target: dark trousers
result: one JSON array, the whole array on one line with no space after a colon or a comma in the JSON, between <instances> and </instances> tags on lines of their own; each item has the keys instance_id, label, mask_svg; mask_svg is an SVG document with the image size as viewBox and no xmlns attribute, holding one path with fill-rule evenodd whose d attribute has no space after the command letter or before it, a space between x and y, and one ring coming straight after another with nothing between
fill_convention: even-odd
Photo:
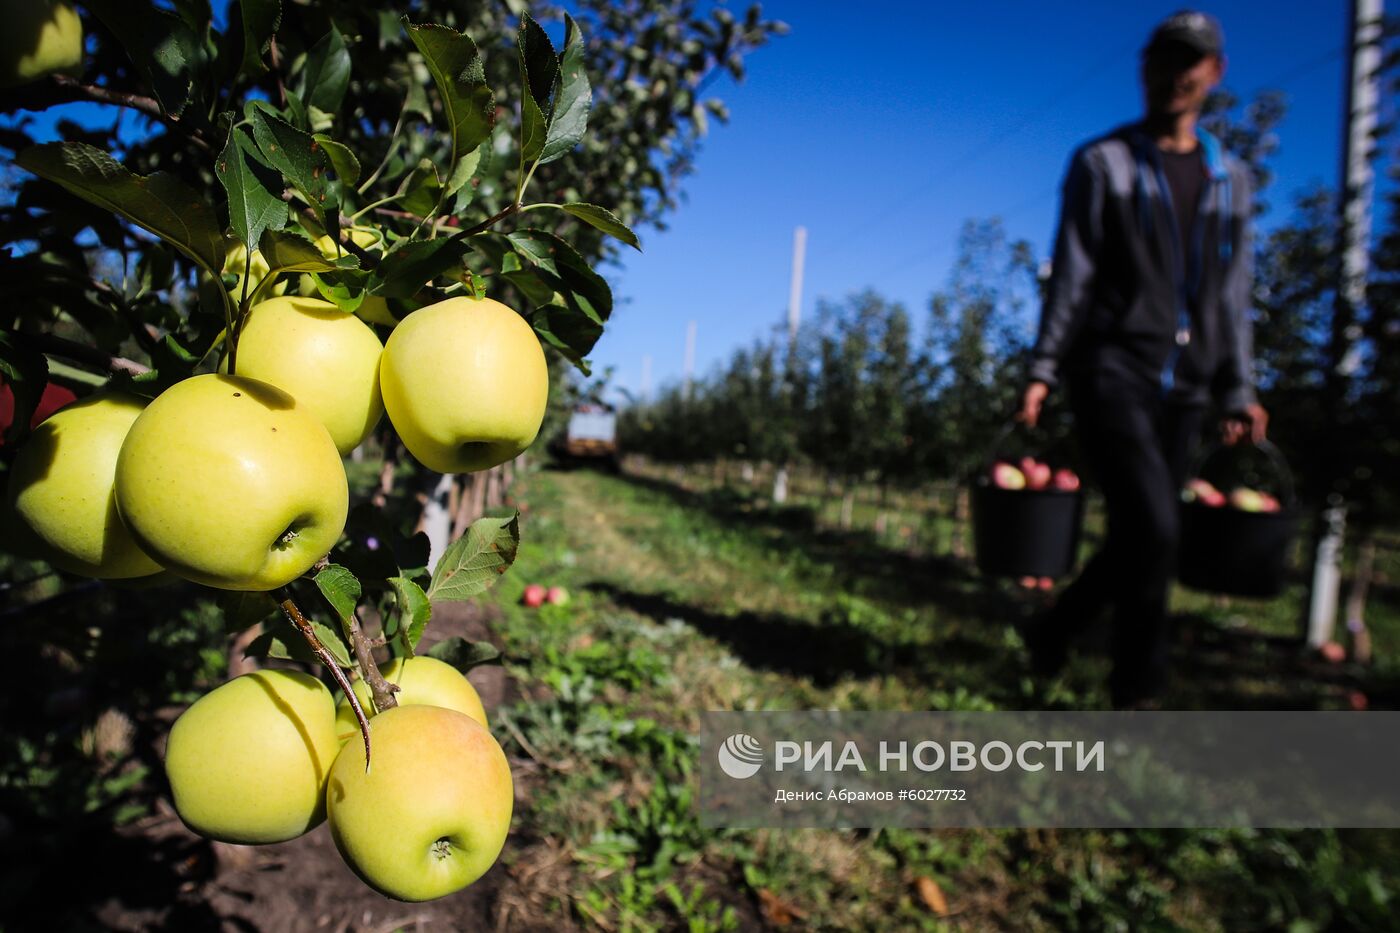
<instances>
[{"instance_id":1,"label":"dark trousers","mask_svg":"<svg viewBox=\"0 0 1400 933\"><path fill-rule=\"evenodd\" d=\"M1052 627L1066 642L1087 628L1109 606L1113 607L1111 694L1116 707L1157 696L1165 686L1169 661L1166 601L1175 566L1179 535L1179 497L1204 422L1205 406L1166 401L1157 386L1107 367L1095 367L1070 377L1069 396L1082 453L1105 498L1108 528L1105 544L1060 597L1051 613Z\"/></svg>"}]
</instances>

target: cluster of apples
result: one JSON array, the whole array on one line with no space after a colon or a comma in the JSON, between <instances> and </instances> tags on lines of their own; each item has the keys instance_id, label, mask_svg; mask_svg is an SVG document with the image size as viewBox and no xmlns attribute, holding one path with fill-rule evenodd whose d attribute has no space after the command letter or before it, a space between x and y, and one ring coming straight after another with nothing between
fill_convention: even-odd
<instances>
[{"instance_id":1,"label":"cluster of apples","mask_svg":"<svg viewBox=\"0 0 1400 933\"><path fill-rule=\"evenodd\" d=\"M530 325L515 311L492 299L455 297L415 310L394 328L386 345L366 322L314 297L280 296L253 306L238 342L235 375L208 373L177 382L152 401L109 390L68 405L40 424L13 464L9 492L10 510L34 550L64 571L110 579L150 576L165 570L198 583L229 590L261 591L279 588L309 570L340 539L348 511L348 485L341 458L364 440L386 412L411 455L433 470L456 473L485 469L513 458L534 442L547 403L548 373L543 351Z\"/></svg>"},{"instance_id":2,"label":"cluster of apples","mask_svg":"<svg viewBox=\"0 0 1400 933\"><path fill-rule=\"evenodd\" d=\"M540 584L530 584L525 587L520 603L529 608L538 608L547 603L553 605L564 605L569 602L570 596L567 590L562 587L556 586L546 587Z\"/></svg>"},{"instance_id":3,"label":"cluster of apples","mask_svg":"<svg viewBox=\"0 0 1400 933\"><path fill-rule=\"evenodd\" d=\"M997 488L1012 490L1041 490L1049 488L1054 490L1070 492L1078 490L1081 484L1078 475L1068 468L1052 469L1049 465L1028 456L1022 458L1018 465L1003 461L996 461L990 468L990 479Z\"/></svg>"},{"instance_id":4,"label":"cluster of apples","mask_svg":"<svg viewBox=\"0 0 1400 933\"><path fill-rule=\"evenodd\" d=\"M197 700L175 722L167 743L165 766L177 812L189 827L207 838L238 844L270 844L294 839L326 821L339 851L355 873L379 892L402 901L421 901L444 896L475 882L496 862L507 836L513 808L513 783L507 758L487 727L487 716L477 692L463 675L444 662L423 656L393 661L382 674L397 687L397 704L370 719L374 758L368 769L354 714L345 698L337 705L322 681L298 671L263 670L235 678ZM354 688L364 707L371 710L369 689L359 680Z\"/></svg>"},{"instance_id":5,"label":"cluster of apples","mask_svg":"<svg viewBox=\"0 0 1400 933\"><path fill-rule=\"evenodd\" d=\"M1228 506L1242 511L1271 513L1281 511L1281 505L1275 496L1247 487L1236 487L1227 495L1204 479L1197 478L1188 482L1182 493L1183 500L1187 502L1197 502L1208 507L1217 508Z\"/></svg>"}]
</instances>

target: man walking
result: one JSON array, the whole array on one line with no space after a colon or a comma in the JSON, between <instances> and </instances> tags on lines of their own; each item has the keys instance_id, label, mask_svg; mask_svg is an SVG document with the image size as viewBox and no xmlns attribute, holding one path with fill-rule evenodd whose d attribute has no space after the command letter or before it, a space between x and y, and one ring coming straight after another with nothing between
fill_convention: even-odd
<instances>
[{"instance_id":1,"label":"man walking","mask_svg":"<svg viewBox=\"0 0 1400 933\"><path fill-rule=\"evenodd\" d=\"M1064 665L1070 640L1109 605L1114 608L1110 690L1115 708L1151 707L1164 689L1168 663L1166 600L1178 543L1178 496L1211 401L1216 402L1224 441L1263 440L1268 419L1253 391L1250 295L1252 286L1251 181L1247 167L1223 152L1218 141L1198 125L1202 105L1225 71L1220 24L1204 13L1183 10L1159 24L1142 52L1141 71L1147 115L1083 146L1073 155L1063 186L1063 201L1050 282L1018 418L1034 427L1050 389L1065 385L1082 450L1103 491L1109 518L1106 544L1050 610L1029 621L1023 631L1035 670L1049 675Z\"/></svg>"}]
</instances>

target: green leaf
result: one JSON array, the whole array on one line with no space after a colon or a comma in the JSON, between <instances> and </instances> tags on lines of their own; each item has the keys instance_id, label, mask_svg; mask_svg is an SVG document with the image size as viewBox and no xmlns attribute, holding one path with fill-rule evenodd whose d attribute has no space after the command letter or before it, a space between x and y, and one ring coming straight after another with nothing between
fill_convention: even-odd
<instances>
[{"instance_id":1,"label":"green leaf","mask_svg":"<svg viewBox=\"0 0 1400 933\"><path fill-rule=\"evenodd\" d=\"M308 52L297 87L297 94L307 105L329 113L334 113L339 109L349 85L351 69L351 57L340 32L332 22L331 30Z\"/></svg>"},{"instance_id":2,"label":"green leaf","mask_svg":"<svg viewBox=\"0 0 1400 933\"><path fill-rule=\"evenodd\" d=\"M127 54L165 112L178 117L190 100L193 83L192 70L201 57L200 44L196 34L184 20L150 4L134 4L120 0L85 0L84 6L109 29Z\"/></svg>"},{"instance_id":3,"label":"green leaf","mask_svg":"<svg viewBox=\"0 0 1400 933\"><path fill-rule=\"evenodd\" d=\"M348 313L356 311L368 295L365 274L355 271L324 273L312 273L312 278L321 297Z\"/></svg>"},{"instance_id":4,"label":"green leaf","mask_svg":"<svg viewBox=\"0 0 1400 933\"><path fill-rule=\"evenodd\" d=\"M560 205L563 211L641 251L640 243L634 232L612 213L603 207L586 203L579 202Z\"/></svg>"},{"instance_id":5,"label":"green leaf","mask_svg":"<svg viewBox=\"0 0 1400 933\"><path fill-rule=\"evenodd\" d=\"M420 216L428 216L435 211L442 198L442 186L434 164L431 160L425 158L406 176L397 189L402 209Z\"/></svg>"},{"instance_id":6,"label":"green leaf","mask_svg":"<svg viewBox=\"0 0 1400 933\"><path fill-rule=\"evenodd\" d=\"M373 294L390 298L411 298L435 278L450 268L460 267L461 259L471 249L465 240L444 237L425 241L400 240L389 249L375 273L380 283L370 289Z\"/></svg>"},{"instance_id":7,"label":"green leaf","mask_svg":"<svg viewBox=\"0 0 1400 933\"><path fill-rule=\"evenodd\" d=\"M565 14L566 26L565 47L560 57L557 81L547 135L540 157L541 164L550 162L566 154L581 142L586 132L588 116L592 100L591 86L584 69L581 32L572 17Z\"/></svg>"},{"instance_id":8,"label":"green leaf","mask_svg":"<svg viewBox=\"0 0 1400 933\"><path fill-rule=\"evenodd\" d=\"M522 101L521 152L522 168L538 159L544 148L548 131L548 122L541 110L531 97L525 96Z\"/></svg>"},{"instance_id":9,"label":"green leaf","mask_svg":"<svg viewBox=\"0 0 1400 933\"><path fill-rule=\"evenodd\" d=\"M12 445L22 440L30 431L30 424L48 381L49 371L47 359L41 352L16 345L10 334L0 331L0 376L12 390L14 408L12 422L4 431L4 443Z\"/></svg>"},{"instance_id":10,"label":"green leaf","mask_svg":"<svg viewBox=\"0 0 1400 933\"><path fill-rule=\"evenodd\" d=\"M244 19L244 61L238 69L240 73L250 77L258 77L268 72L262 58L281 24L281 0L242 0L240 5Z\"/></svg>"},{"instance_id":11,"label":"green leaf","mask_svg":"<svg viewBox=\"0 0 1400 933\"><path fill-rule=\"evenodd\" d=\"M311 664L321 664L321 660L307 643L300 631L283 616L278 621L265 623L263 634L251 642L245 651L245 657L268 657ZM342 637L330 627L315 619L308 619L310 627L317 638L340 667L347 668L354 667L347 647Z\"/></svg>"},{"instance_id":12,"label":"green leaf","mask_svg":"<svg viewBox=\"0 0 1400 933\"><path fill-rule=\"evenodd\" d=\"M488 642L471 642L459 637L452 637L436 644L428 650L427 655L450 665L464 674L474 667L489 664L503 664L504 658L500 651Z\"/></svg>"},{"instance_id":13,"label":"green leaf","mask_svg":"<svg viewBox=\"0 0 1400 933\"><path fill-rule=\"evenodd\" d=\"M478 174L482 167L483 158L489 158L489 141L482 144L461 159L454 168L452 176L447 179L446 186L449 192L462 192L469 182ZM459 213L474 196L474 191L468 190L465 195L465 202L460 194L456 207Z\"/></svg>"},{"instance_id":14,"label":"green leaf","mask_svg":"<svg viewBox=\"0 0 1400 933\"><path fill-rule=\"evenodd\" d=\"M431 603L421 587L414 581L404 577L393 577L388 580L394 591L400 617L399 626L405 637L410 650L416 647L431 617Z\"/></svg>"},{"instance_id":15,"label":"green leaf","mask_svg":"<svg viewBox=\"0 0 1400 933\"><path fill-rule=\"evenodd\" d=\"M495 117L495 96L486 81L484 67L476 45L471 38L448 27L432 24L414 25L404 16L402 22L415 46L423 56L438 89L451 132L452 156L446 178L460 180L456 165L490 136ZM447 195L455 194L455 189L448 189Z\"/></svg>"},{"instance_id":16,"label":"green leaf","mask_svg":"<svg viewBox=\"0 0 1400 933\"><path fill-rule=\"evenodd\" d=\"M337 258L327 258L313 242L293 230L274 231L269 229L261 237L259 247L262 256L269 266L269 277L284 273L307 272L327 272L335 270L358 270L358 258L348 253Z\"/></svg>"},{"instance_id":17,"label":"green leaf","mask_svg":"<svg viewBox=\"0 0 1400 933\"><path fill-rule=\"evenodd\" d=\"M249 592L227 591L220 594L219 605L225 620L225 629L229 634L243 631L265 620L279 611L278 603L266 592Z\"/></svg>"},{"instance_id":18,"label":"green leaf","mask_svg":"<svg viewBox=\"0 0 1400 933\"><path fill-rule=\"evenodd\" d=\"M33 146L19 153L14 163L43 178L57 183L78 197L113 211L171 244L216 278L221 274L226 248L224 236L213 211L196 191L174 176L163 172L142 176L134 175L104 151L83 143L56 143Z\"/></svg>"},{"instance_id":19,"label":"green leaf","mask_svg":"<svg viewBox=\"0 0 1400 933\"><path fill-rule=\"evenodd\" d=\"M514 561L519 545L518 513L505 518L487 517L475 521L463 536L449 546L437 563L427 593L429 600L465 600L484 592L505 572Z\"/></svg>"},{"instance_id":20,"label":"green leaf","mask_svg":"<svg viewBox=\"0 0 1400 933\"><path fill-rule=\"evenodd\" d=\"M281 18L281 0L241 0L241 8L244 46L240 74L256 77L266 73L269 69L261 60L279 26Z\"/></svg>"},{"instance_id":21,"label":"green leaf","mask_svg":"<svg viewBox=\"0 0 1400 933\"><path fill-rule=\"evenodd\" d=\"M576 310L564 305L550 304L536 309L531 318L532 326L544 340L559 351L587 376L592 373L585 357L603 333L603 326Z\"/></svg>"},{"instance_id":22,"label":"green leaf","mask_svg":"<svg viewBox=\"0 0 1400 933\"><path fill-rule=\"evenodd\" d=\"M521 111L521 170L539 158L544 149L548 136L550 99L558 69L558 62L552 45L544 29L525 11L521 16L517 36L518 61L522 84L528 93L522 94Z\"/></svg>"},{"instance_id":23,"label":"green leaf","mask_svg":"<svg viewBox=\"0 0 1400 933\"><path fill-rule=\"evenodd\" d=\"M613 300L611 290L607 283L572 246L552 233L531 228L506 234L506 239L517 252L536 267L537 274L549 285L562 295L566 307L584 316L601 326L611 314Z\"/></svg>"},{"instance_id":24,"label":"green leaf","mask_svg":"<svg viewBox=\"0 0 1400 933\"><path fill-rule=\"evenodd\" d=\"M225 148L215 162L215 173L228 195L230 225L235 236L251 251L256 248L265 230L282 228L288 221L287 204L268 190L268 183L280 191L280 177L262 164L248 134L232 124Z\"/></svg>"},{"instance_id":25,"label":"green leaf","mask_svg":"<svg viewBox=\"0 0 1400 933\"><path fill-rule=\"evenodd\" d=\"M350 570L338 564L329 564L315 576L314 581L318 588L342 621L347 622L353 618L362 590L360 582Z\"/></svg>"},{"instance_id":26,"label":"green leaf","mask_svg":"<svg viewBox=\"0 0 1400 933\"><path fill-rule=\"evenodd\" d=\"M427 576L427 565L430 554L430 540L426 534L420 531L407 538L394 541L392 547L396 563L403 575L410 577Z\"/></svg>"},{"instance_id":27,"label":"green leaf","mask_svg":"<svg viewBox=\"0 0 1400 933\"><path fill-rule=\"evenodd\" d=\"M546 32L528 12L522 12L517 33L517 45L522 82L542 112L548 109L550 97L554 87L559 65L555 50Z\"/></svg>"},{"instance_id":28,"label":"green leaf","mask_svg":"<svg viewBox=\"0 0 1400 933\"><path fill-rule=\"evenodd\" d=\"M271 113L263 102L257 101L251 116L254 136L265 159L282 173L302 195L332 236L338 234L338 223L334 222L337 211L336 199L328 183L333 168L328 153L313 136L300 130Z\"/></svg>"},{"instance_id":29,"label":"green leaf","mask_svg":"<svg viewBox=\"0 0 1400 933\"><path fill-rule=\"evenodd\" d=\"M361 173L361 166L357 158L347 146L332 139L324 134L317 133L312 138L326 151L337 177L344 185L352 187L358 183Z\"/></svg>"},{"instance_id":30,"label":"green leaf","mask_svg":"<svg viewBox=\"0 0 1400 933\"><path fill-rule=\"evenodd\" d=\"M521 268L518 253L506 253L500 274L523 292L532 307L551 303L556 293L552 287L544 282L534 271Z\"/></svg>"}]
</instances>

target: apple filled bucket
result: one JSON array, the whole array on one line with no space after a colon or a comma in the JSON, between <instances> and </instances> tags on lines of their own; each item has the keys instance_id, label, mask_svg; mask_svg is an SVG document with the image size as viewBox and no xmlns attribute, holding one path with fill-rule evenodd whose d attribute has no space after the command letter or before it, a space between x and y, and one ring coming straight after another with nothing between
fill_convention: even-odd
<instances>
[{"instance_id":1,"label":"apple filled bucket","mask_svg":"<svg viewBox=\"0 0 1400 933\"><path fill-rule=\"evenodd\" d=\"M985 575L1052 579L1066 576L1073 568L1079 545L1084 499L1078 475L1066 468L1056 469L1031 457L1023 457L1018 463L997 459L972 482L971 501L976 561L979 571Z\"/></svg>"},{"instance_id":2,"label":"apple filled bucket","mask_svg":"<svg viewBox=\"0 0 1400 933\"><path fill-rule=\"evenodd\" d=\"M1215 446L1204 455L1182 493L1180 548L1178 562L1178 579L1183 585L1197 590L1224 595L1263 598L1279 595L1286 581L1288 558L1297 530L1298 518L1291 474L1278 448L1266 441L1258 445L1275 475L1264 492L1265 480L1251 470L1215 471L1214 482L1204 477L1209 466L1222 460L1218 455L1229 448Z\"/></svg>"}]
</instances>

